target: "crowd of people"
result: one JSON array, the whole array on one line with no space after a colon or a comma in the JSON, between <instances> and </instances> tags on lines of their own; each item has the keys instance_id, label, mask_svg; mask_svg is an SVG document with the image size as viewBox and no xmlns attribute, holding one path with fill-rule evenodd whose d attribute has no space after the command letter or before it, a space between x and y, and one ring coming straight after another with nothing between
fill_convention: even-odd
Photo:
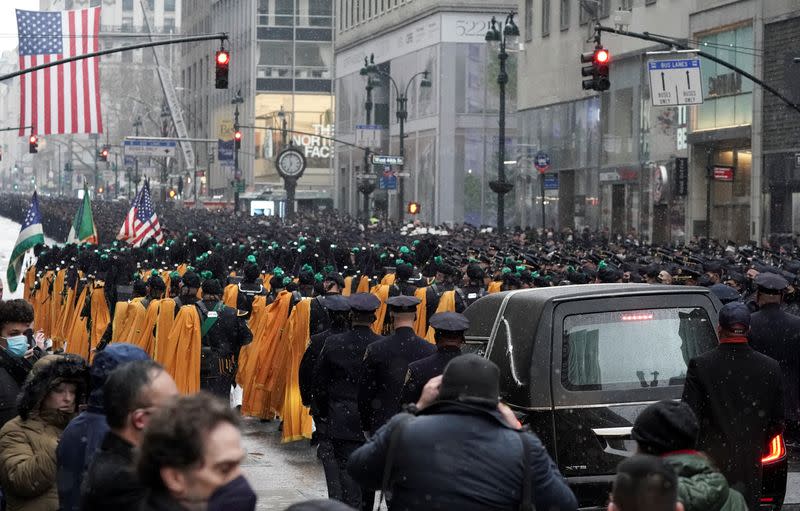
<instances>
[{"instance_id":1,"label":"crowd of people","mask_svg":"<svg viewBox=\"0 0 800 511\"><path fill-rule=\"evenodd\" d=\"M537 435L522 425L501 399L498 366L463 349L469 322L462 312L483 295L512 290L589 283L638 283L707 286L724 305L720 314L720 346L690 362L682 403L658 402L639 414L632 432L641 452L620 465L608 508L623 511L662 509L755 509L760 495L760 449L764 440L784 431L795 441L800 413L800 355L792 347L800 334L797 249L790 244L768 247L699 241L668 247L647 246L635 237L585 231L495 233L488 229L370 224L329 213L299 216L290 223L270 218L234 217L229 213L174 209L159 212L167 232L165 243L132 247L113 241L128 205L94 204L100 245L37 246L35 263L24 271L24 299L0 302L0 483L8 510L145 509L149 510L254 509L257 497L242 473L241 416L280 421L283 441L309 440L316 446L332 501L298 504L290 509L371 509L386 497L391 509L577 509L578 502ZM46 234L63 240L76 204L71 200L42 198L41 209ZM748 376L722 393L713 381L732 371ZM15 219L27 207L26 205L0 201L0 214Z\"/></svg>"}]
</instances>

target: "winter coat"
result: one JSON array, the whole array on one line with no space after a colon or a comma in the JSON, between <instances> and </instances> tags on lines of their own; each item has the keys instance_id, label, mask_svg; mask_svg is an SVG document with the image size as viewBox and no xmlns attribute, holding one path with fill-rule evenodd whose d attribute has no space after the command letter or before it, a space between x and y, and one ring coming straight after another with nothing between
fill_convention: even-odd
<instances>
[{"instance_id":1,"label":"winter coat","mask_svg":"<svg viewBox=\"0 0 800 511\"><path fill-rule=\"evenodd\" d=\"M531 433L521 433L508 427L497 410L460 403L442 401L429 406L415 418L405 414L396 415L349 458L347 471L363 488L380 489L392 433L399 424L405 423L397 441L391 470L393 511L457 510L462 511L515 511L519 508L524 477L524 460L522 435L526 435L535 508L541 510L573 511L578 507L577 500L539 439Z\"/></svg>"},{"instance_id":2,"label":"winter coat","mask_svg":"<svg viewBox=\"0 0 800 511\"><path fill-rule=\"evenodd\" d=\"M710 459L698 452L687 452L666 455L663 460L674 469L678 478L678 496L686 511L747 511L747 505L742 494L730 487L724 475L714 468Z\"/></svg>"},{"instance_id":3,"label":"winter coat","mask_svg":"<svg viewBox=\"0 0 800 511\"><path fill-rule=\"evenodd\" d=\"M746 343L722 342L718 347L694 358L689 363L683 393L683 401L689 404L697 416L700 426L698 448L709 455L715 462L731 486L742 492L750 508L757 508L761 491L762 469L760 460L772 437L783 431L784 415L782 379L778 362L754 350Z\"/></svg>"},{"instance_id":4,"label":"winter coat","mask_svg":"<svg viewBox=\"0 0 800 511\"><path fill-rule=\"evenodd\" d=\"M77 407L85 387L87 373L84 359L75 355L49 355L37 361L23 384L18 401L18 416L6 423L0 431L0 484L4 492L8 511L57 511L59 506L56 484L56 450L61 432L74 414L40 409L42 402L52 387L63 381L78 383Z\"/></svg>"},{"instance_id":5,"label":"winter coat","mask_svg":"<svg viewBox=\"0 0 800 511\"><path fill-rule=\"evenodd\" d=\"M16 406L16 401L21 387L32 365L27 359L14 357L4 349L0 348L0 427L12 419L17 415Z\"/></svg>"},{"instance_id":6,"label":"winter coat","mask_svg":"<svg viewBox=\"0 0 800 511\"><path fill-rule=\"evenodd\" d=\"M88 408L72 420L62 433L57 452L57 482L60 511L81 511L81 488L83 477L96 453L99 449L109 429L103 408L103 386L110 372L120 365L135 360L145 360L149 358L143 350L130 344L114 343L98 353L94 358L90 373L92 391L88 399Z\"/></svg>"},{"instance_id":7,"label":"winter coat","mask_svg":"<svg viewBox=\"0 0 800 511\"><path fill-rule=\"evenodd\" d=\"M142 507L147 495L147 490L140 482L135 469L134 452L134 446L110 430L103 441L101 450L95 457L83 481L82 502L81 510L86 511L101 511L105 510L122 511L137 511Z\"/></svg>"}]
</instances>

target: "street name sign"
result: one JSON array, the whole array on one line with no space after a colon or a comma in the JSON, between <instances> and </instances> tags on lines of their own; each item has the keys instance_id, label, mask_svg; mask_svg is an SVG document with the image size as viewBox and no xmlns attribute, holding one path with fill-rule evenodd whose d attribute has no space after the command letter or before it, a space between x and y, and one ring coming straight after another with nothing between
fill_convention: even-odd
<instances>
[{"instance_id":1,"label":"street name sign","mask_svg":"<svg viewBox=\"0 0 800 511\"><path fill-rule=\"evenodd\" d=\"M372 154L372 163L378 165L404 165L404 159L402 156L382 155L378 155Z\"/></svg>"},{"instance_id":2,"label":"street name sign","mask_svg":"<svg viewBox=\"0 0 800 511\"><path fill-rule=\"evenodd\" d=\"M135 139L133 140L124 140L123 144L124 148L124 154L127 156L142 157L175 157L177 142L174 140L147 140Z\"/></svg>"},{"instance_id":3,"label":"street name sign","mask_svg":"<svg viewBox=\"0 0 800 511\"><path fill-rule=\"evenodd\" d=\"M703 102L702 84L700 59L692 58L693 59L669 60L656 60L648 62L648 69L650 80L650 89L653 106L675 106L699 104Z\"/></svg>"},{"instance_id":4,"label":"street name sign","mask_svg":"<svg viewBox=\"0 0 800 511\"><path fill-rule=\"evenodd\" d=\"M382 139L383 127L379 125L356 125L356 144L362 147L373 148L380 148L382 144Z\"/></svg>"}]
</instances>

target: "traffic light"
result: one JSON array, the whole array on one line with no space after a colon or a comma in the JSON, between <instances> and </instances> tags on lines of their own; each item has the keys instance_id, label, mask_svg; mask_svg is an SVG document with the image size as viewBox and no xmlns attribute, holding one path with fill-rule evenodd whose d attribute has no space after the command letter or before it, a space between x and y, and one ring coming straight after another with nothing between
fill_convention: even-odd
<instances>
[{"instance_id":1,"label":"traffic light","mask_svg":"<svg viewBox=\"0 0 800 511\"><path fill-rule=\"evenodd\" d=\"M169 191L169 195L170 199L175 199L175 198L177 194L175 190L174 189L170 189Z\"/></svg>"},{"instance_id":2,"label":"traffic light","mask_svg":"<svg viewBox=\"0 0 800 511\"><path fill-rule=\"evenodd\" d=\"M234 138L235 150L240 150L241 146L242 134L240 130L236 130L234 133Z\"/></svg>"},{"instance_id":3,"label":"traffic light","mask_svg":"<svg viewBox=\"0 0 800 511\"><path fill-rule=\"evenodd\" d=\"M215 61L216 70L215 77L215 85L216 89L228 89L228 72L230 60L230 55L228 51L224 49L221 49L216 52Z\"/></svg>"},{"instance_id":4,"label":"traffic light","mask_svg":"<svg viewBox=\"0 0 800 511\"><path fill-rule=\"evenodd\" d=\"M99 161L108 162L109 150L108 146L104 146L99 150L98 155L98 157Z\"/></svg>"},{"instance_id":5,"label":"traffic light","mask_svg":"<svg viewBox=\"0 0 800 511\"><path fill-rule=\"evenodd\" d=\"M597 46L594 51L581 54L581 63L590 65L583 66L581 72L583 77L592 77L582 81L582 88L586 90L607 91L610 87L609 70L609 66L611 58L609 51L601 46Z\"/></svg>"},{"instance_id":6,"label":"traffic light","mask_svg":"<svg viewBox=\"0 0 800 511\"><path fill-rule=\"evenodd\" d=\"M38 153L38 138L35 134L31 134L29 138L29 153L32 154Z\"/></svg>"},{"instance_id":7,"label":"traffic light","mask_svg":"<svg viewBox=\"0 0 800 511\"><path fill-rule=\"evenodd\" d=\"M417 202L409 202L407 208L407 212L412 215L416 215L419 214L420 210L420 204Z\"/></svg>"}]
</instances>

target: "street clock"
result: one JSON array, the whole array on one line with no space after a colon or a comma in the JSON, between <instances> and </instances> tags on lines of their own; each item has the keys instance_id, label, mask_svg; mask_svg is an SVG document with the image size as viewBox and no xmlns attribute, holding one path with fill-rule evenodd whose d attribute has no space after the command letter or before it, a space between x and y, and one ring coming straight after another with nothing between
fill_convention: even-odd
<instances>
[{"instance_id":1,"label":"street clock","mask_svg":"<svg viewBox=\"0 0 800 511\"><path fill-rule=\"evenodd\" d=\"M294 148L290 147L280 152L277 157L276 162L276 166L279 173L283 178L298 179L301 177L306 167L306 161L303 153Z\"/></svg>"}]
</instances>

